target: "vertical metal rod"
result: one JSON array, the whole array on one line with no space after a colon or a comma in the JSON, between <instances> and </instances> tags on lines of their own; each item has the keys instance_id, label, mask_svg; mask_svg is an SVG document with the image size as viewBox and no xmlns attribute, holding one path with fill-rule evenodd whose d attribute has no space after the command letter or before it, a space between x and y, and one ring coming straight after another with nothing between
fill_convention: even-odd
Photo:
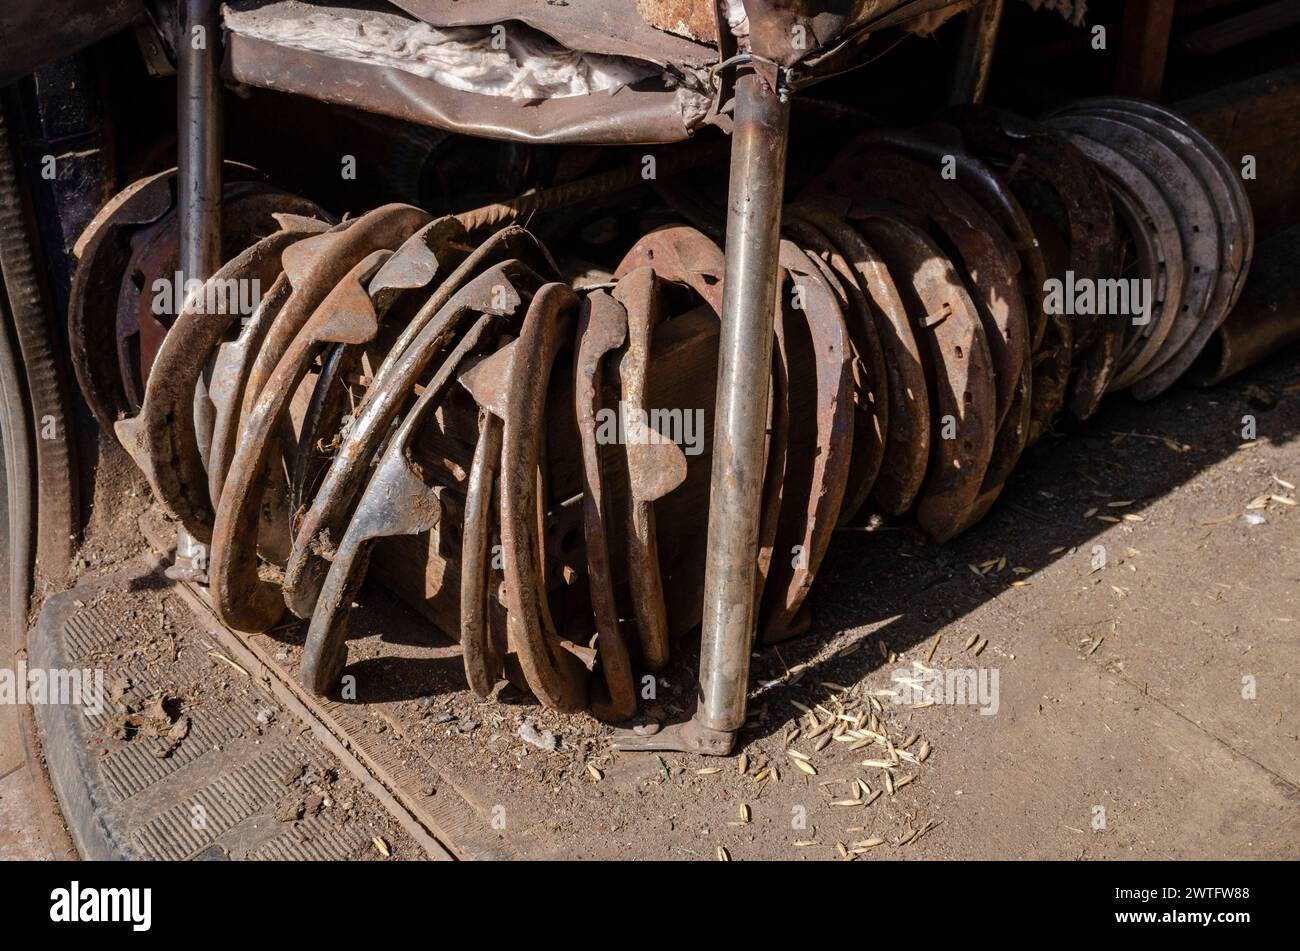
<instances>
[{"instance_id":1,"label":"vertical metal rod","mask_svg":"<svg viewBox=\"0 0 1300 951\"><path fill-rule=\"evenodd\" d=\"M966 14L963 26L964 30L955 73L949 99L950 104L978 103L983 101L987 90L998 32L1004 8L1004 0L987 0L980 7L973 9Z\"/></svg>"},{"instance_id":2,"label":"vertical metal rod","mask_svg":"<svg viewBox=\"0 0 1300 951\"><path fill-rule=\"evenodd\" d=\"M219 0L182 0L180 7L180 35L178 44L177 127L178 132L179 224L179 265L186 289L195 281L206 281L221 267L221 219L223 127L221 84L218 72L221 47ZM196 436L205 465L211 438L213 410L201 377L195 391L194 410ZM182 530L179 540L175 575L196 580L205 574L203 559L194 559L203 549Z\"/></svg>"},{"instance_id":3,"label":"vertical metal rod","mask_svg":"<svg viewBox=\"0 0 1300 951\"><path fill-rule=\"evenodd\" d=\"M222 139L221 88L218 72L220 49L219 0L182 0L182 31L178 51L178 150L180 246L180 268L187 283L193 280L206 281L220 266L222 164Z\"/></svg>"},{"instance_id":4,"label":"vertical metal rod","mask_svg":"<svg viewBox=\"0 0 1300 951\"><path fill-rule=\"evenodd\" d=\"M1117 94L1156 100L1161 96L1176 0L1147 0L1139 3L1135 2L1126 3L1121 27L1119 59L1113 89Z\"/></svg>"},{"instance_id":5,"label":"vertical metal rod","mask_svg":"<svg viewBox=\"0 0 1300 951\"><path fill-rule=\"evenodd\" d=\"M696 725L713 731L734 732L744 724L756 608L755 585L774 316L778 281L779 240L790 108L760 76L747 70L738 77L731 159L722 319L713 452L700 669L700 700L694 719Z\"/></svg>"}]
</instances>

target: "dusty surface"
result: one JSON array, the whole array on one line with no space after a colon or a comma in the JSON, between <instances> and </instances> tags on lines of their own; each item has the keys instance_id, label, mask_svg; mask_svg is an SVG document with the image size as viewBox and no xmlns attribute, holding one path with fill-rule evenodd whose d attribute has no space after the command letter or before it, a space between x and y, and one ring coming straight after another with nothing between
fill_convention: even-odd
<instances>
[{"instance_id":1,"label":"dusty surface","mask_svg":"<svg viewBox=\"0 0 1300 951\"><path fill-rule=\"evenodd\" d=\"M115 637L108 646L77 661L104 669L107 708L90 740L92 757L109 758L131 746L143 745L155 758L183 763L166 781L188 797L211 781L207 771L231 772L256 758L261 750L283 750L284 767L277 775L276 795L248 808L252 815L213 839L223 853L235 859L257 856L272 838L287 836L301 846L316 840L331 843L321 849L330 858L371 859L419 859L424 854L388 813L345 767L309 741L308 725L275 700L246 669L234 661L195 624L189 610L155 573L141 577L125 590L105 589L86 604L100 620L111 619ZM211 732L192 728L209 711L233 714L233 730L223 730L214 745ZM148 672L145 681L135 671Z\"/></svg>"},{"instance_id":2,"label":"dusty surface","mask_svg":"<svg viewBox=\"0 0 1300 951\"><path fill-rule=\"evenodd\" d=\"M17 768L0 778L0 861L27 859L47 860L53 858L53 853L42 835L30 771L23 767Z\"/></svg>"},{"instance_id":3,"label":"dusty surface","mask_svg":"<svg viewBox=\"0 0 1300 951\"><path fill-rule=\"evenodd\" d=\"M878 857L1284 857L1300 851L1300 547L1294 485L1300 483L1300 355L1290 354L1232 384L1208 392L1183 389L1151 405L1113 398L1095 421L1048 439L1028 456L992 517L952 544L935 547L905 525L840 533L816 585L814 634L754 655L752 719L736 758L611 753L606 729L586 718L553 715L506 686L482 703L466 691L454 646L429 646L420 628L376 588L355 616L349 668L376 739L411 764L423 763L450 777L481 812L502 817L504 834L524 856L717 858L797 858ZM988 689L997 673L996 703L895 705L893 674L931 670L972 670ZM665 674L648 712L666 721L691 708L693 668L689 657ZM558 749L546 752L520 739L524 724L555 735ZM803 711L846 724L828 744ZM279 658L291 674L301 631L289 628ZM892 770L862 762L893 762L887 744L866 732L875 713L875 733L904 748ZM1258 439L1241 438L1246 414L1255 416ZM813 774L800 769L792 752L807 755Z\"/></svg>"},{"instance_id":4,"label":"dusty surface","mask_svg":"<svg viewBox=\"0 0 1300 951\"><path fill-rule=\"evenodd\" d=\"M814 633L753 655L751 722L734 757L718 760L681 755L613 754L608 729L590 719L552 714L506 685L485 702L466 691L457 652L372 585L353 619L350 663L371 744L387 744L392 758L447 779L524 857L749 859L958 858L1295 857L1300 847L1300 512L1294 504L1300 471L1300 352L1292 352L1214 391L1180 389L1150 405L1112 397L1094 421L1048 437L1026 457L989 519L952 543L936 547L904 524L840 532L814 589ZM894 671L916 677L919 664L937 671L971 670L995 694L962 703L894 703ZM665 722L685 716L693 700L694 658L685 650L645 707ZM124 558L138 536L121 527L87 546L84 565L91 570ZM292 675L302 634L301 624L278 631L277 662ZM554 736L556 749L543 750L520 739L523 724ZM1256 418L1257 439L1241 437L1246 414ZM122 505L112 522L133 518L140 506ZM440 795L433 781L417 795Z\"/></svg>"},{"instance_id":5,"label":"dusty surface","mask_svg":"<svg viewBox=\"0 0 1300 951\"><path fill-rule=\"evenodd\" d=\"M101 470L95 512L74 562L80 583L93 585L100 576L137 577L129 586L107 586L76 606L90 610L114 632L111 643L76 662L104 669L107 709L90 734L88 756L106 759L141 744L155 757L185 762L167 781L188 796L208 781L212 756L221 757L226 771L254 758L259 748L306 751L283 770L275 797L215 841L229 858L248 858L274 838L308 847L319 838L318 851L331 857L378 861L425 858L425 852L345 767L307 740L309 725L289 711L203 631L160 574L149 572L149 559L138 529L139 514L147 504L147 487L120 456L108 456ZM0 857L47 858L49 850L29 830L22 837L14 833L33 804L19 784L28 778L19 770L0 788ZM235 726L210 751L204 748L205 739L190 726L208 711L233 712ZM148 672L144 680L132 671Z\"/></svg>"}]
</instances>

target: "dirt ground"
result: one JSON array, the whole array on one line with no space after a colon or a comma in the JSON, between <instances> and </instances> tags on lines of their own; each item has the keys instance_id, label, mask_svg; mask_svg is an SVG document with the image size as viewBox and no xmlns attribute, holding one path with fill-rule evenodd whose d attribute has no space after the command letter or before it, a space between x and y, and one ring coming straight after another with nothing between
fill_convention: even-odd
<instances>
[{"instance_id":1,"label":"dirt ground","mask_svg":"<svg viewBox=\"0 0 1300 951\"><path fill-rule=\"evenodd\" d=\"M732 758L614 753L609 729L589 718L547 712L508 685L484 702L466 690L457 651L372 584L353 616L350 665L372 742L389 744L391 757L439 779L416 792L434 797L448 780L522 857L729 859L1026 858L1286 858L1300 854L1300 451L1300 351L1294 350L1211 391L1183 387L1148 405L1113 396L1088 425L1063 427L1029 452L988 519L951 543L935 546L909 526L878 524L839 532L814 587L812 634L753 654L751 721ZM83 570L101 571L138 550L128 523L139 512L140 482L122 479L119 499L83 550ZM694 654L683 650L643 709L665 723L687 716L694 699ZM303 631L301 624L279 631L277 661L292 675ZM919 691L898 704L898 676ZM1243 417L1253 417L1257 436L1243 439ZM957 681L977 686L954 704ZM945 690L923 692L927 676L936 676Z\"/></svg>"},{"instance_id":2,"label":"dirt ground","mask_svg":"<svg viewBox=\"0 0 1300 951\"><path fill-rule=\"evenodd\" d=\"M259 854L274 838L302 847L318 839L332 843L319 852L332 858L371 860L421 858L424 854L386 811L341 764L309 742L309 726L269 695L249 672L228 656L194 624L189 609L170 591L148 586L163 580L153 574L125 590L105 589L86 604L100 619L111 619L116 637L106 648L77 661L105 669L107 701L105 715L97 720L98 731L90 737L91 756L106 759L132 745L143 745L157 758L189 762L209 752L222 758L221 771L230 772L260 749L281 749L288 765L278 775L277 793L227 836L213 838L222 855L241 860ZM241 712L236 733L222 732L214 746L192 726L206 711L219 708ZM150 676L147 685L136 681L135 670L147 670ZM187 795L201 784L181 784Z\"/></svg>"}]
</instances>

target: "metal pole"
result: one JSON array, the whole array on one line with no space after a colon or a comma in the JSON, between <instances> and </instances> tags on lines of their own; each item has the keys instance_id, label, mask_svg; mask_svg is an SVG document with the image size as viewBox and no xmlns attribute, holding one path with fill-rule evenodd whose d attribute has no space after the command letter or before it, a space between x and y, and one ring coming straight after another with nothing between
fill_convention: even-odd
<instances>
[{"instance_id":1,"label":"metal pole","mask_svg":"<svg viewBox=\"0 0 1300 951\"><path fill-rule=\"evenodd\" d=\"M219 0L184 0L182 11L182 35L178 50L178 151L180 246L180 268L187 282L195 279L205 281L220 267L222 141L221 88L218 73L220 49Z\"/></svg>"},{"instance_id":2,"label":"metal pole","mask_svg":"<svg viewBox=\"0 0 1300 951\"><path fill-rule=\"evenodd\" d=\"M987 90L996 40L1004 8L1004 0L988 0L979 7L971 10L965 17L962 41L949 100L952 105L983 102Z\"/></svg>"},{"instance_id":3,"label":"metal pole","mask_svg":"<svg viewBox=\"0 0 1300 951\"><path fill-rule=\"evenodd\" d=\"M722 319L713 450L698 703L693 719L650 736L625 735L616 741L617 748L684 750L720 755L728 754L745 719L750 657L756 623L757 554L776 299L778 287L780 226L790 106L760 75L745 68L738 78L732 139Z\"/></svg>"},{"instance_id":4,"label":"metal pole","mask_svg":"<svg viewBox=\"0 0 1300 951\"><path fill-rule=\"evenodd\" d=\"M1141 3L1131 2L1125 4L1120 39L1120 51L1113 89L1117 94L1155 100L1161 96L1175 8L1175 0L1147 0ZM1212 29L1221 36L1224 24L1216 24Z\"/></svg>"},{"instance_id":5,"label":"metal pole","mask_svg":"<svg viewBox=\"0 0 1300 951\"><path fill-rule=\"evenodd\" d=\"M182 0L180 8L181 31L178 44L178 93L179 264L186 289L195 281L207 281L221 266L222 138L223 134L221 86L218 72L221 44L219 0ZM182 530L178 539L177 559L169 575L187 580L200 580L207 575L203 547ZM202 377L195 388L194 413L196 437L205 463L212 432L212 408Z\"/></svg>"},{"instance_id":6,"label":"metal pole","mask_svg":"<svg viewBox=\"0 0 1300 951\"><path fill-rule=\"evenodd\" d=\"M701 651L700 702L694 719L706 729L733 733L744 724L750 659L755 629L757 554L778 269L781 212L788 137L789 108L758 74L748 73L738 77L729 192L723 306L713 452Z\"/></svg>"}]
</instances>

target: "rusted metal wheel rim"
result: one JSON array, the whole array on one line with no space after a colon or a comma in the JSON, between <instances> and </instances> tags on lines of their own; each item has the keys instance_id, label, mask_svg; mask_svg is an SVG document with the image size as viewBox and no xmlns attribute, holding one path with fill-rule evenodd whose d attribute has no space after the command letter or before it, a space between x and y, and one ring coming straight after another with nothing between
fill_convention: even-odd
<instances>
[{"instance_id":1,"label":"rusted metal wheel rim","mask_svg":"<svg viewBox=\"0 0 1300 951\"><path fill-rule=\"evenodd\" d=\"M605 687L601 691L593 680L591 702L594 715L604 720L627 719L636 711L637 699L630 658L619 617L608 543L609 522L605 491L603 448L596 436L598 414L603 410L604 364L606 357L622 348L627 339L627 315L622 305L602 289L587 294L582 301L577 330L577 351L574 368L575 411L581 448L583 469L583 524L590 596L597 632L598 654Z\"/></svg>"},{"instance_id":2,"label":"rusted metal wheel rim","mask_svg":"<svg viewBox=\"0 0 1300 951\"><path fill-rule=\"evenodd\" d=\"M68 331L74 372L87 403L101 428L111 433L117 419L133 414L139 406L128 401L116 351L117 306L123 283L132 279L127 266L132 253L129 237L142 227L158 222L174 208L176 200L176 168L137 180L111 199L97 214L78 239L73 250L79 262L71 285L68 307ZM222 173L228 187L261 181L261 174L240 163L226 162ZM262 234L244 242L251 245Z\"/></svg>"},{"instance_id":3,"label":"rusted metal wheel rim","mask_svg":"<svg viewBox=\"0 0 1300 951\"><path fill-rule=\"evenodd\" d=\"M1198 327L1206 321L1206 313L1213 297L1220 266L1220 222L1206 188L1187 162L1155 136L1122 121L1101 115L1081 114L1060 114L1049 120L1052 125L1078 132L1115 149L1141 170L1160 193L1173 216L1178 230L1184 266L1184 279L1182 299L1168 334L1145 371L1126 383L1152 376L1156 382L1134 387L1134 394L1140 398L1152 397L1172 382L1171 373L1161 371L1167 363L1175 376L1185 367L1175 357L1197 334Z\"/></svg>"},{"instance_id":4,"label":"rusted metal wheel rim","mask_svg":"<svg viewBox=\"0 0 1300 951\"><path fill-rule=\"evenodd\" d=\"M293 546L285 568L283 591L286 604L298 617L310 617L328 567L320 548L342 535L368 467L404 400L439 349L451 340L468 314L513 306L514 284L526 288L529 293L554 272L545 269L553 264L531 235L513 226L497 233L461 260L427 300L379 367L346 435L295 532ZM543 267L540 277L528 264ZM515 252L522 252L528 263L516 259Z\"/></svg>"},{"instance_id":5,"label":"rusted metal wheel rim","mask_svg":"<svg viewBox=\"0 0 1300 951\"><path fill-rule=\"evenodd\" d=\"M361 343L373 338L379 324L363 282L368 281L392 252L384 249L369 252L335 283L289 344L240 427L239 446L226 479L212 535L212 549L209 575L214 606L224 623L238 631L259 632L275 624L285 610L278 586L259 577L257 550L259 515L267 482L265 474L276 449L275 437L287 414L290 399L310 368L310 362L324 345L332 343Z\"/></svg>"},{"instance_id":6,"label":"rusted metal wheel rim","mask_svg":"<svg viewBox=\"0 0 1300 951\"><path fill-rule=\"evenodd\" d=\"M855 229L817 204L799 204L786 209L822 230L849 259L869 297L888 377L885 389L890 403L883 458L872 492L875 502L888 514L901 515L912 506L924 480L930 445L931 423L928 390L922 354L904 306L887 269L876 250Z\"/></svg>"},{"instance_id":7,"label":"rusted metal wheel rim","mask_svg":"<svg viewBox=\"0 0 1300 951\"><path fill-rule=\"evenodd\" d=\"M1168 362L1140 387L1135 387L1135 395L1142 396L1147 389L1159 391L1183 375L1226 317L1241 291L1249 254L1248 246L1253 240L1253 219L1239 179L1228 170L1225 178L1226 161L1216 148L1202 136L1187 135L1188 124L1165 110L1130 109L1111 100L1079 102L1078 112L1108 118L1131 126L1160 141L1189 166L1205 191L1218 226L1219 249L1217 276L1203 316L1189 339Z\"/></svg>"},{"instance_id":8,"label":"rusted metal wheel rim","mask_svg":"<svg viewBox=\"0 0 1300 951\"><path fill-rule=\"evenodd\" d=\"M527 311L519 339L510 345L513 350L505 402L499 499L509 637L530 688L542 703L567 713L583 709L588 697L588 671L572 652L562 646L551 619L544 578L544 556L538 525L543 500L539 497L538 480L547 386L557 353L572 330L579 301L566 284L548 284L539 289Z\"/></svg>"},{"instance_id":9,"label":"rusted metal wheel rim","mask_svg":"<svg viewBox=\"0 0 1300 951\"><path fill-rule=\"evenodd\" d=\"M1217 197L1220 188L1226 189L1231 204L1232 216L1240 230L1240 261L1236 263L1238 272L1229 304L1229 310L1239 295L1253 257L1255 238L1253 211L1241 177L1215 143L1181 115L1157 103L1125 97L1107 96L1083 100L1078 104L1083 108L1113 109L1127 117L1141 116L1153 121L1164 131L1168 144L1180 146L1183 154L1190 160L1195 156L1204 159L1208 166L1203 169L1207 184ZM1229 263L1236 261L1235 252L1229 251ZM1225 239L1225 246L1232 247L1236 243Z\"/></svg>"},{"instance_id":10,"label":"rusted metal wheel rim","mask_svg":"<svg viewBox=\"0 0 1300 951\"><path fill-rule=\"evenodd\" d=\"M619 279L638 266L651 266L663 281L689 286L720 320L725 260L722 250L710 235L690 225L667 225L643 235L624 256L613 275ZM781 483L784 477L789 432L788 391L780 360L774 357L769 405L763 489L758 541L758 572L754 601L759 602L769 573L780 512ZM706 524L701 523L697 557L684 560L668 576L670 590L666 593L673 633L681 634L699 624L705 565L704 548Z\"/></svg>"},{"instance_id":11,"label":"rusted metal wheel rim","mask_svg":"<svg viewBox=\"0 0 1300 951\"><path fill-rule=\"evenodd\" d=\"M976 309L952 263L932 240L915 226L863 208L854 223L881 254L909 313L917 338L925 344L933 431L927 477L918 499L916 517L921 526L938 541L949 539L966 523L978 497L993 452L997 410L992 361ZM954 438L945 438L944 430L950 419L955 429Z\"/></svg>"},{"instance_id":12,"label":"rusted metal wheel rim","mask_svg":"<svg viewBox=\"0 0 1300 951\"><path fill-rule=\"evenodd\" d=\"M765 583L758 636L767 643L787 634L796 620L833 533L846 488L852 453L853 384L847 328L832 290L808 256L791 241L780 242L780 264L785 276L784 301L791 306L796 289L801 290L803 310L788 309L785 320L777 323L778 353L783 359L790 406L789 446L781 492L781 508L769 575ZM799 404L808 406L811 395L812 426L800 426ZM797 349L806 333L806 358ZM811 380L801 371L812 370ZM802 362L811 359L811 368Z\"/></svg>"},{"instance_id":13,"label":"rusted metal wheel rim","mask_svg":"<svg viewBox=\"0 0 1300 951\"><path fill-rule=\"evenodd\" d=\"M439 490L412 459L412 442L450 392L466 362L482 352L495 340L498 316L489 313L476 319L446 356L389 441L368 482L332 560L309 625L300 671L302 681L317 692L326 693L336 685L346 661L345 633L352 604L366 576L373 545L384 537L426 534L437 525L443 511Z\"/></svg>"},{"instance_id":14,"label":"rusted metal wheel rim","mask_svg":"<svg viewBox=\"0 0 1300 951\"><path fill-rule=\"evenodd\" d=\"M1068 249L1067 269L1090 280L1113 274L1113 249L1116 239L1114 214L1099 171L1063 134L1024 117L982 105L964 105L951 110L945 118L959 127L965 142L981 156L997 163L1008 185L1027 211L1036 211L1043 219L1051 221ZM1097 337L1101 329L1097 322L1089 322L1071 331L1072 353L1081 354Z\"/></svg>"},{"instance_id":15,"label":"rusted metal wheel rim","mask_svg":"<svg viewBox=\"0 0 1300 951\"><path fill-rule=\"evenodd\" d=\"M945 240L955 249L958 272L969 281L971 296L984 327L986 341L994 364L998 423L1005 416L1015 398L1023 363L1029 359L1029 331L1018 283L1019 261L1011 244L996 222L960 187L940 177L939 170L869 143L842 154L827 176L839 193L855 194L871 200L894 202L915 210L933 230L931 235Z\"/></svg>"},{"instance_id":16,"label":"rusted metal wheel rim","mask_svg":"<svg viewBox=\"0 0 1300 951\"><path fill-rule=\"evenodd\" d=\"M1153 303L1150 321L1153 327L1146 343L1133 360L1142 364L1144 375L1152 372L1169 351L1169 341L1181 325L1189 333L1195 321L1184 308L1183 296L1186 285L1186 266L1178 220L1165 197L1146 172L1117 150L1082 133L1066 132L1073 144L1097 164L1117 200L1126 204L1152 226L1165 276L1165 294L1157 313ZM1114 321L1110 324L1122 326L1131 321ZM1153 278L1153 296L1160 283Z\"/></svg>"},{"instance_id":17,"label":"rusted metal wheel rim","mask_svg":"<svg viewBox=\"0 0 1300 951\"><path fill-rule=\"evenodd\" d=\"M645 431L629 434L625 447L629 491L626 534L629 580L643 663L651 671L659 671L668 663L670 644L658 549L653 502L679 486L686 476L686 460L679 446L657 432L649 421L645 396L653 331L662 318L659 295L659 278L652 267L639 267L620 278L613 292L614 299L623 306L627 316L627 346L619 361L622 408L632 424Z\"/></svg>"},{"instance_id":18,"label":"rusted metal wheel rim","mask_svg":"<svg viewBox=\"0 0 1300 951\"><path fill-rule=\"evenodd\" d=\"M491 612L490 523L495 486L500 464L502 419L485 409L480 409L478 438L467 481L463 531L460 600L460 625L462 658L468 684L478 697L486 697L497 683L503 666L503 659L492 636Z\"/></svg>"},{"instance_id":19,"label":"rusted metal wheel rim","mask_svg":"<svg viewBox=\"0 0 1300 951\"><path fill-rule=\"evenodd\" d=\"M337 433L342 416L352 403L347 381L362 356L362 347L336 346L325 358L306 412L291 470L293 499L292 508L295 513L303 511L323 471L333 457L316 451L317 442ZM463 228L453 219L444 217L430 222L408 237L374 277L368 289L381 322L406 298L427 287L434 279L448 273L464 256L459 242L464 238ZM402 330L398 345L411 334L411 320Z\"/></svg>"},{"instance_id":20,"label":"rusted metal wheel rim","mask_svg":"<svg viewBox=\"0 0 1300 951\"><path fill-rule=\"evenodd\" d=\"M235 340L219 344L212 362L212 371L207 393L214 407L213 437L209 451L208 468L209 497L214 503L220 500L231 457L235 451L244 391L253 360L276 315L293 290L286 276L281 272Z\"/></svg>"},{"instance_id":21,"label":"rusted metal wheel rim","mask_svg":"<svg viewBox=\"0 0 1300 951\"><path fill-rule=\"evenodd\" d=\"M144 404L137 416L116 423L119 440L132 452L164 509L198 539L210 540L214 513L208 493L208 483L194 429L192 407L194 387L210 355L230 327L240 319L238 312L207 314L202 298L192 302L177 318L159 350L145 392ZM279 272L281 251L304 234L297 231L277 231L234 258L216 273L210 283L220 287L231 281L272 284Z\"/></svg>"},{"instance_id":22,"label":"rusted metal wheel rim","mask_svg":"<svg viewBox=\"0 0 1300 951\"><path fill-rule=\"evenodd\" d=\"M883 464L889 423L888 383L883 350L866 297L859 283L859 276L840 252L818 228L787 209L783 227L791 239L803 249L837 297L847 327L851 349L850 368L853 378L853 448L844 499L840 509L839 524L843 525L856 515L874 487Z\"/></svg>"}]
</instances>

